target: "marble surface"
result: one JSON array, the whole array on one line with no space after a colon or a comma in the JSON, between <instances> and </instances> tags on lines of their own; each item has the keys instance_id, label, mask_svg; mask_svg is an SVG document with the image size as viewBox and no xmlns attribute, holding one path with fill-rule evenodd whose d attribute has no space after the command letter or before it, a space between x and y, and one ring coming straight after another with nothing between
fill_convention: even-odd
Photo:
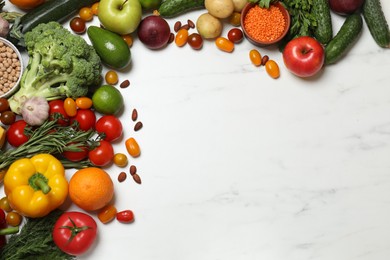
<instances>
[{"instance_id":1,"label":"marble surface","mask_svg":"<svg viewBox=\"0 0 390 260\"><path fill-rule=\"evenodd\" d=\"M129 178L121 184L115 179L122 169L114 166L105 169L112 175L115 185L115 204L118 210L133 209L136 221L125 226L115 221L105 225L99 223L99 238L92 250L78 259L197 260L257 260L387 260L390 256L390 51L376 46L365 24L360 38L347 55L336 64L326 67L315 78L303 79L294 76L284 67L281 54L275 47L258 48L245 41L237 45L231 54L218 51L212 42L205 42L202 50L194 51L189 46L179 47L171 45L160 51L147 50L136 38L132 49L132 65L120 74L120 80L130 79L131 87L121 90L125 98L125 111L120 115L125 129L123 139L114 146L116 152L125 152L124 140L131 136L137 139L143 152L140 158L131 159L143 181L139 186ZM249 61L248 53L254 47L279 63L282 75L277 80L270 78L263 68L254 67ZM184 23L189 19L194 21L205 10L199 10L168 20L172 26L179 19ZM144 128L134 133L131 112L133 108L137 109ZM390 22L390 1L381 1L386 17ZM344 18L333 15L334 32L339 29ZM230 28L226 23L222 34L226 35ZM75 171L67 171L69 176Z\"/></svg>"}]
</instances>

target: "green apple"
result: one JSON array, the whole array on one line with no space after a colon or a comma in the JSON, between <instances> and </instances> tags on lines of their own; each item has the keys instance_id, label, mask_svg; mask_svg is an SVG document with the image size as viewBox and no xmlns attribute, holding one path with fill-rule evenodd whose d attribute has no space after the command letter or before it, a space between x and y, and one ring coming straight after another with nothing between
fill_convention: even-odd
<instances>
[{"instance_id":1,"label":"green apple","mask_svg":"<svg viewBox=\"0 0 390 260\"><path fill-rule=\"evenodd\" d=\"M161 4L162 0L139 0L140 3L143 9L148 10L158 9L158 8Z\"/></svg>"},{"instance_id":2,"label":"green apple","mask_svg":"<svg viewBox=\"0 0 390 260\"><path fill-rule=\"evenodd\" d=\"M100 22L107 30L123 35L128 34L134 32L137 28L142 18L142 7L139 0L101 0L99 4L99 10L98 17Z\"/></svg>"}]
</instances>

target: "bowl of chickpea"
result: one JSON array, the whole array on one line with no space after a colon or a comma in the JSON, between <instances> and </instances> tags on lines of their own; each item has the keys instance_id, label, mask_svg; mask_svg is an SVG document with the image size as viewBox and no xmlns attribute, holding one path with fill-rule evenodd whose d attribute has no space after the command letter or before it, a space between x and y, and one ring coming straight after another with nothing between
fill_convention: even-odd
<instances>
[{"instance_id":1,"label":"bowl of chickpea","mask_svg":"<svg viewBox=\"0 0 390 260\"><path fill-rule=\"evenodd\" d=\"M0 37L0 98L8 98L14 94L18 90L23 71L23 60L21 54L17 48L9 41L4 38Z\"/></svg>"}]
</instances>

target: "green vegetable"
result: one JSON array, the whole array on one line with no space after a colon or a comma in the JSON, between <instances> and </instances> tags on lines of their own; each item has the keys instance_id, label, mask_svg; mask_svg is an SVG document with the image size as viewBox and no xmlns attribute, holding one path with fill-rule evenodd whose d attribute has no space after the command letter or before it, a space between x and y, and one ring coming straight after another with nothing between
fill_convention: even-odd
<instances>
[{"instance_id":1,"label":"green vegetable","mask_svg":"<svg viewBox=\"0 0 390 260\"><path fill-rule=\"evenodd\" d=\"M117 69L121 69L130 63L131 59L131 53L129 48L125 41L117 34L105 29L101 28L97 26L88 26L87 33L89 38L94 48L100 57L103 62L109 66Z\"/></svg>"},{"instance_id":2,"label":"green vegetable","mask_svg":"<svg viewBox=\"0 0 390 260\"><path fill-rule=\"evenodd\" d=\"M75 257L62 252L55 244L52 238L52 230L56 221L64 211L56 209L46 216L41 218L26 218L27 222L23 226L19 234L12 235L9 239L7 244L2 249L0 255L0 260L11 259L35 260L56 259L66 260L71 259L75 259Z\"/></svg>"},{"instance_id":3,"label":"green vegetable","mask_svg":"<svg viewBox=\"0 0 390 260\"><path fill-rule=\"evenodd\" d=\"M280 2L287 8L291 18L291 23L289 31L285 37L279 45L279 49L283 50L285 45L292 39L301 36L312 36L314 30L317 25L317 20L316 16L312 12L313 0L284 0Z\"/></svg>"},{"instance_id":4,"label":"green vegetable","mask_svg":"<svg viewBox=\"0 0 390 260\"><path fill-rule=\"evenodd\" d=\"M333 35L331 16L331 14L329 5L328 0L313 0L312 13L315 17L317 21L317 25L313 30L313 34L316 39L322 44L326 44L332 39Z\"/></svg>"},{"instance_id":5,"label":"green vegetable","mask_svg":"<svg viewBox=\"0 0 390 260\"><path fill-rule=\"evenodd\" d=\"M267 9L269 8L271 4L278 2L278 0L248 0L248 2L252 3L257 4L262 8L267 8Z\"/></svg>"},{"instance_id":6,"label":"green vegetable","mask_svg":"<svg viewBox=\"0 0 390 260\"><path fill-rule=\"evenodd\" d=\"M362 9L362 13L366 23L373 38L377 44L381 47L386 48L390 48L390 31L389 26L384 15L381 5L380 0L365 0Z\"/></svg>"},{"instance_id":7,"label":"green vegetable","mask_svg":"<svg viewBox=\"0 0 390 260\"><path fill-rule=\"evenodd\" d=\"M6 169L15 161L22 158L30 158L35 155L41 153L47 153L59 156L61 155L63 151L81 151L82 147L87 147L91 149L95 148L98 144L102 137L94 130L83 131L78 129L76 125L62 126L57 123L58 118L54 118L54 120L46 121L40 126L36 128L32 128L29 126L24 129L24 133L29 137L28 141L13 149L4 150L0 150L0 169ZM65 160L61 160L65 168L82 168L92 166L89 160L77 162L70 162Z\"/></svg>"},{"instance_id":8,"label":"green vegetable","mask_svg":"<svg viewBox=\"0 0 390 260\"><path fill-rule=\"evenodd\" d=\"M158 13L163 17L167 18L176 16L182 14L191 10L204 8L204 0L166 0L161 3L161 4L158 10Z\"/></svg>"},{"instance_id":9,"label":"green vegetable","mask_svg":"<svg viewBox=\"0 0 390 260\"><path fill-rule=\"evenodd\" d=\"M40 23L47 23L51 21L56 21L60 23L66 21L70 17L76 13L82 7L91 5L99 0L82 0L84 1L76 0L50 0L35 8L31 10L20 18L15 20L15 23L12 27L8 39L17 45L21 46L25 46L23 38L25 33L30 31Z\"/></svg>"},{"instance_id":10,"label":"green vegetable","mask_svg":"<svg viewBox=\"0 0 390 260\"><path fill-rule=\"evenodd\" d=\"M72 33L57 22L41 23L31 31L25 34L25 41L29 57L28 64L23 72L20 84L20 88L9 100L11 110L19 114L21 106L25 99L35 96L40 96L50 100L66 97L70 97L75 98L87 95L90 87L100 85L102 66L100 58L93 47L89 45L81 36Z\"/></svg>"},{"instance_id":11,"label":"green vegetable","mask_svg":"<svg viewBox=\"0 0 390 260\"><path fill-rule=\"evenodd\" d=\"M337 62L341 57L345 55L352 46L359 36L362 29L362 18L360 14L355 13L348 16L345 20L343 24L338 32L334 38L329 42L325 48L325 64L331 64Z\"/></svg>"}]
</instances>

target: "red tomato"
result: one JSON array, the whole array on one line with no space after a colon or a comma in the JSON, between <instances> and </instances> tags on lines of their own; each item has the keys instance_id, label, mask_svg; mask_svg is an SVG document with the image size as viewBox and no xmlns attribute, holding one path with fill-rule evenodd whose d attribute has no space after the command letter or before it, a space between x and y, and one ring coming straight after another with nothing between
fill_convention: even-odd
<instances>
[{"instance_id":1,"label":"red tomato","mask_svg":"<svg viewBox=\"0 0 390 260\"><path fill-rule=\"evenodd\" d=\"M29 137L24 134L24 130L27 125L27 123L23 120L18 120L11 124L10 126L6 133L6 136L9 143L10 144L15 147L17 147L28 141Z\"/></svg>"},{"instance_id":2,"label":"red tomato","mask_svg":"<svg viewBox=\"0 0 390 260\"><path fill-rule=\"evenodd\" d=\"M97 232L97 225L94 219L89 215L81 212L72 211L64 213L59 217L54 226L52 234L55 244L64 252L68 254L77 256L82 254L86 252L91 246L94 242L96 238Z\"/></svg>"},{"instance_id":3,"label":"red tomato","mask_svg":"<svg viewBox=\"0 0 390 260\"><path fill-rule=\"evenodd\" d=\"M90 160L94 165L99 166L105 166L109 164L112 160L114 156L114 150L110 142L103 140L101 140L99 146L90 151L89 152L88 156Z\"/></svg>"},{"instance_id":4,"label":"red tomato","mask_svg":"<svg viewBox=\"0 0 390 260\"><path fill-rule=\"evenodd\" d=\"M70 161L77 162L82 160L88 157L88 153L89 153L88 147L78 147L82 150L80 151L64 151L62 154L64 157Z\"/></svg>"},{"instance_id":5,"label":"red tomato","mask_svg":"<svg viewBox=\"0 0 390 260\"><path fill-rule=\"evenodd\" d=\"M69 125L69 118L65 111L64 106L64 101L62 100L54 100L49 102L49 111L50 119L53 120L56 113L61 117L58 121L59 124L65 126Z\"/></svg>"},{"instance_id":6,"label":"red tomato","mask_svg":"<svg viewBox=\"0 0 390 260\"><path fill-rule=\"evenodd\" d=\"M96 130L100 133L104 133L105 135L104 140L111 142L116 140L122 136L123 129L121 121L115 116L113 115L105 115L100 118L99 118L95 126Z\"/></svg>"},{"instance_id":7,"label":"red tomato","mask_svg":"<svg viewBox=\"0 0 390 260\"><path fill-rule=\"evenodd\" d=\"M116 215L116 219L121 222L125 223L129 223L134 221L134 215L132 211L130 210L125 210L118 212Z\"/></svg>"},{"instance_id":8,"label":"red tomato","mask_svg":"<svg viewBox=\"0 0 390 260\"><path fill-rule=\"evenodd\" d=\"M70 121L71 125L74 121L77 121L79 125L79 129L85 131L87 131L95 128L96 118L96 116L93 110L89 109L78 109L77 112L76 116L72 117L71 117Z\"/></svg>"}]
</instances>

